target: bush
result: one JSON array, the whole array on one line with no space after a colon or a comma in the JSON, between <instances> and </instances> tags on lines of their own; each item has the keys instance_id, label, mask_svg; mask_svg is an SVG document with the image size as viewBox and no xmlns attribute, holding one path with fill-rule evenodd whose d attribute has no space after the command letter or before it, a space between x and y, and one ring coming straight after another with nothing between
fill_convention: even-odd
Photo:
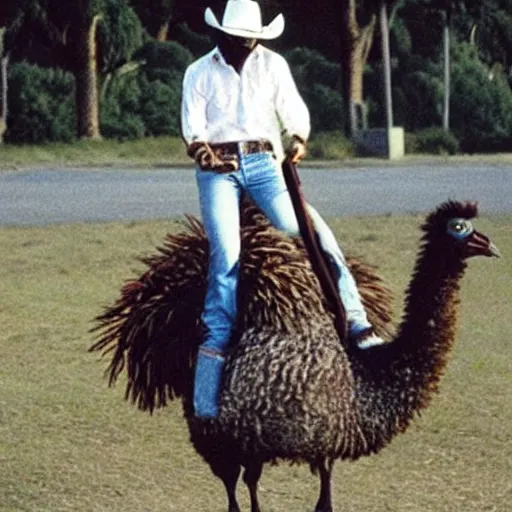
<instances>
[{"instance_id":1,"label":"bush","mask_svg":"<svg viewBox=\"0 0 512 512\"><path fill-rule=\"evenodd\" d=\"M178 85L181 89L181 81L186 68L194 59L192 53L186 48L175 42L168 42L150 41L135 52L133 59L138 61L143 62L143 72L149 81L159 80L163 83L173 87Z\"/></svg>"},{"instance_id":2,"label":"bush","mask_svg":"<svg viewBox=\"0 0 512 512\"><path fill-rule=\"evenodd\" d=\"M113 75L103 102L101 112L101 129L104 136L122 140L147 136L170 135L180 135L180 109L182 80L186 68L193 59L192 54L176 42L164 43L151 40L134 54L134 59L142 63L140 67L133 73Z\"/></svg>"},{"instance_id":3,"label":"bush","mask_svg":"<svg viewBox=\"0 0 512 512\"><path fill-rule=\"evenodd\" d=\"M107 94L102 102L100 112L100 122L102 135L107 138L115 138L120 140L133 139L144 136L146 130L144 122L138 114L141 91L136 76L132 75L115 77L111 81Z\"/></svg>"},{"instance_id":4,"label":"bush","mask_svg":"<svg viewBox=\"0 0 512 512\"><path fill-rule=\"evenodd\" d=\"M74 80L71 74L58 69L43 68L22 62L13 64L9 70L8 85L9 111L5 141L15 143L27 143L36 144L51 141L69 142L75 138L76 128L76 118L74 102Z\"/></svg>"},{"instance_id":5,"label":"bush","mask_svg":"<svg viewBox=\"0 0 512 512\"><path fill-rule=\"evenodd\" d=\"M436 155L448 154L452 155L457 153L459 150L459 142L452 132L448 132L441 128L428 128L415 134L415 152L423 153L438 154Z\"/></svg>"},{"instance_id":6,"label":"bush","mask_svg":"<svg viewBox=\"0 0 512 512\"><path fill-rule=\"evenodd\" d=\"M415 133L405 132L404 137L404 150L405 154L413 154L418 152L418 147L417 136Z\"/></svg>"},{"instance_id":7,"label":"bush","mask_svg":"<svg viewBox=\"0 0 512 512\"><path fill-rule=\"evenodd\" d=\"M297 48L287 53L286 57L299 90L310 111L312 132L318 132L343 130L343 103L341 94L338 90L339 72L339 66L329 61L316 51L305 48Z\"/></svg>"},{"instance_id":8,"label":"bush","mask_svg":"<svg viewBox=\"0 0 512 512\"><path fill-rule=\"evenodd\" d=\"M143 38L143 29L140 21L134 10L129 6L129 2L125 0L104 0L104 4L98 32L98 39L99 43L97 49L99 66L103 75L107 73L112 72L121 65L131 59L134 52L141 47Z\"/></svg>"},{"instance_id":9,"label":"bush","mask_svg":"<svg viewBox=\"0 0 512 512\"><path fill-rule=\"evenodd\" d=\"M180 127L181 87L167 85L158 80L152 81L147 81L142 76L140 80L141 90L141 94L139 108L139 112L141 117L144 121L146 128L146 134L151 136L166 135L179 136L181 132Z\"/></svg>"},{"instance_id":10,"label":"bush","mask_svg":"<svg viewBox=\"0 0 512 512\"><path fill-rule=\"evenodd\" d=\"M312 158L329 160L338 159L342 159L352 157L354 154L352 143L343 137L342 133L338 131L339 132L324 132L314 135L309 142L308 147L308 153Z\"/></svg>"},{"instance_id":11,"label":"bush","mask_svg":"<svg viewBox=\"0 0 512 512\"><path fill-rule=\"evenodd\" d=\"M213 46L212 41L208 35L198 33L194 31L185 23L172 24L169 33L169 38L191 51L195 58L202 56L212 49Z\"/></svg>"},{"instance_id":12,"label":"bush","mask_svg":"<svg viewBox=\"0 0 512 512\"><path fill-rule=\"evenodd\" d=\"M393 121L396 126L403 126L406 131L413 132L434 125L440 125L442 121L443 89L443 73L442 66L414 55L404 55L398 62L397 66L392 72ZM386 126L386 117L383 84L383 76L382 65L367 66L365 73L365 92L367 99L369 125L374 127L381 126Z\"/></svg>"},{"instance_id":13,"label":"bush","mask_svg":"<svg viewBox=\"0 0 512 512\"><path fill-rule=\"evenodd\" d=\"M454 47L454 53L452 71L452 100L450 125L453 131L461 142L461 149L466 152L502 151L509 150L512 144L512 91L505 77L497 75L492 81L489 77L489 71L486 65L479 60L477 50L469 44L459 44Z\"/></svg>"}]
</instances>

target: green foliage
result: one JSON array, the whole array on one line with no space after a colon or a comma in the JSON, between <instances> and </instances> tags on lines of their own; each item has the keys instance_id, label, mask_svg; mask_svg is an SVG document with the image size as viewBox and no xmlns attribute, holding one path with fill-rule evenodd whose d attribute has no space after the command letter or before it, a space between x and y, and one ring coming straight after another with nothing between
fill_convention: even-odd
<instances>
[{"instance_id":1,"label":"green foliage","mask_svg":"<svg viewBox=\"0 0 512 512\"><path fill-rule=\"evenodd\" d=\"M308 155L313 158L317 159L332 160L338 160L348 158L354 156L354 151L352 143L345 138L339 130L335 132L322 132L313 135L308 145Z\"/></svg>"},{"instance_id":2,"label":"green foliage","mask_svg":"<svg viewBox=\"0 0 512 512\"><path fill-rule=\"evenodd\" d=\"M138 18L133 9L129 7L125 0L106 0L104 10L100 21L99 40L99 51L101 63L100 67L103 73L113 70L130 59L132 55L142 44L142 27Z\"/></svg>"},{"instance_id":3,"label":"green foliage","mask_svg":"<svg viewBox=\"0 0 512 512\"><path fill-rule=\"evenodd\" d=\"M452 94L451 125L454 132L460 141L463 151L470 152L501 151L511 150L512 144L512 91L504 76L495 76L491 81L488 67L479 60L476 48L468 44L464 43L455 46L453 52L452 77Z\"/></svg>"},{"instance_id":4,"label":"green foliage","mask_svg":"<svg viewBox=\"0 0 512 512\"><path fill-rule=\"evenodd\" d=\"M145 63L139 76L139 82L142 92L139 107L139 112L146 122L146 135L159 135L163 134L180 135L180 130L179 122L180 116L181 88L184 73L187 67L193 60L193 56L189 50L175 42L159 42L153 41L141 48L136 57L144 59Z\"/></svg>"},{"instance_id":5,"label":"green foliage","mask_svg":"<svg viewBox=\"0 0 512 512\"><path fill-rule=\"evenodd\" d=\"M442 122L443 84L443 77L442 66L431 61L425 60L416 55L403 59L400 66L393 75L394 92L394 118L397 125L403 126L408 131L416 131L429 126L440 126Z\"/></svg>"},{"instance_id":6,"label":"green foliage","mask_svg":"<svg viewBox=\"0 0 512 512\"><path fill-rule=\"evenodd\" d=\"M440 155L455 155L459 150L459 142L453 133L445 131L444 129L432 127L415 133L413 141L410 137L406 138L406 152L409 153L413 147L413 152L426 153Z\"/></svg>"},{"instance_id":7,"label":"green foliage","mask_svg":"<svg viewBox=\"0 0 512 512\"><path fill-rule=\"evenodd\" d=\"M209 36L192 31L186 22L171 26L169 33L169 38L176 42L177 42L192 52L192 53L196 58L208 52L213 46L212 41Z\"/></svg>"},{"instance_id":8,"label":"green foliage","mask_svg":"<svg viewBox=\"0 0 512 512\"><path fill-rule=\"evenodd\" d=\"M177 43L165 43L149 42L135 56L142 61L142 66L133 68L129 73L118 72L111 75L100 106L100 117L101 131L104 137L122 140L139 138L145 136L170 135L178 136L180 132L179 121L182 77L187 66L193 58L190 52ZM73 94L74 86L73 76L60 70L53 70L22 63L11 66L9 85L10 112L6 141L21 143L39 143L49 141L69 141L74 138L76 119Z\"/></svg>"},{"instance_id":9,"label":"green foliage","mask_svg":"<svg viewBox=\"0 0 512 512\"><path fill-rule=\"evenodd\" d=\"M193 56L189 50L176 42L160 42L151 40L134 53L133 59L144 63L144 71L149 81L159 80L168 85L175 85L177 80L181 81L186 67L193 61Z\"/></svg>"},{"instance_id":10,"label":"green foliage","mask_svg":"<svg viewBox=\"0 0 512 512\"><path fill-rule=\"evenodd\" d=\"M180 125L179 127L181 94L180 87L177 87L177 82L173 85L164 83L159 80L150 81L146 77L142 76L139 81L141 85L141 95L139 105L140 116L144 121L146 128L146 134L155 136L164 134L176 136L180 135Z\"/></svg>"},{"instance_id":11,"label":"green foliage","mask_svg":"<svg viewBox=\"0 0 512 512\"><path fill-rule=\"evenodd\" d=\"M179 117L180 113L181 87L184 71L193 58L189 51L174 41L168 43L151 41L135 52L133 58L143 63L136 73L114 75L105 97L101 112L101 127L103 135L110 138L131 139L143 136L172 135L180 135Z\"/></svg>"},{"instance_id":12,"label":"green foliage","mask_svg":"<svg viewBox=\"0 0 512 512\"><path fill-rule=\"evenodd\" d=\"M221 16L225 1L129 0L92 0L64 3L60 0L5 0L0 8L0 26L6 26L5 49L12 63L26 60L46 67L72 69L77 60L77 37L97 14L100 20L97 34L101 95L101 128L104 136L124 139L150 135L179 133L179 104L183 71L191 61L211 48L211 39L205 34L202 13L208 4ZM442 54L443 8L447 3L453 6L451 25L452 57L450 126L463 151L508 151L512 145L511 55L512 51L512 0L464 0L460 3L423 0L400 0L389 3L394 123L417 135L408 136L408 149L423 143L423 129L441 126L443 110L443 59ZM284 12L288 27L283 36L269 44L287 57L300 90L310 110L313 133L342 130L345 116L340 93L340 68L339 6L327 0L314 3L281 0L262 3L264 23L280 12ZM71 77L61 72L23 67L10 72L8 140L22 142L71 139L76 128ZM370 127L385 126L383 85L379 39L375 36L364 84ZM378 1L356 1L358 22L365 24L374 12ZM166 28L173 43L143 42L149 35L164 34ZM494 79L488 78L492 68Z\"/></svg>"},{"instance_id":13,"label":"green foliage","mask_svg":"<svg viewBox=\"0 0 512 512\"><path fill-rule=\"evenodd\" d=\"M131 5L132 5L145 28L152 37L157 37L159 29L169 21L172 17L175 0L130 0Z\"/></svg>"},{"instance_id":14,"label":"green foliage","mask_svg":"<svg viewBox=\"0 0 512 512\"><path fill-rule=\"evenodd\" d=\"M404 150L405 154L413 154L418 152L418 150L417 137L415 133L408 132L404 132Z\"/></svg>"},{"instance_id":15,"label":"green foliage","mask_svg":"<svg viewBox=\"0 0 512 512\"><path fill-rule=\"evenodd\" d=\"M48 141L70 141L74 138L76 121L73 99L74 83L73 78L70 74L58 69L47 69L25 63L18 63L10 66L9 77L9 106L8 127L5 137L6 141L17 143L40 143Z\"/></svg>"},{"instance_id":16,"label":"green foliage","mask_svg":"<svg viewBox=\"0 0 512 512\"><path fill-rule=\"evenodd\" d=\"M343 126L343 104L341 94L337 89L339 80L339 67L316 51L306 48L296 48L285 55L291 69L299 90L310 110L312 131L324 131L341 130Z\"/></svg>"},{"instance_id":17,"label":"green foliage","mask_svg":"<svg viewBox=\"0 0 512 512\"><path fill-rule=\"evenodd\" d=\"M138 114L138 109L141 92L138 82L135 76L131 75L118 79L114 79L109 89L109 93L103 101L100 115L101 129L103 136L109 138L116 138L120 140L140 138L145 135L145 124Z\"/></svg>"}]
</instances>

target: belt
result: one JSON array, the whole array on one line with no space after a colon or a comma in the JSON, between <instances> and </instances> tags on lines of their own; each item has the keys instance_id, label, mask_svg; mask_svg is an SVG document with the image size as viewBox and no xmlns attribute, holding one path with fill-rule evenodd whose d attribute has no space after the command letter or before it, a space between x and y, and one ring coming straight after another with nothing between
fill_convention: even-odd
<instances>
[{"instance_id":1,"label":"belt","mask_svg":"<svg viewBox=\"0 0 512 512\"><path fill-rule=\"evenodd\" d=\"M261 140L257 140L243 141L239 143L236 142L216 143L211 143L210 145L213 150L220 153L220 154L235 155L239 153L239 145L240 143L240 154L244 156L249 154L265 152L273 152L273 148L272 143L268 140L263 139Z\"/></svg>"}]
</instances>

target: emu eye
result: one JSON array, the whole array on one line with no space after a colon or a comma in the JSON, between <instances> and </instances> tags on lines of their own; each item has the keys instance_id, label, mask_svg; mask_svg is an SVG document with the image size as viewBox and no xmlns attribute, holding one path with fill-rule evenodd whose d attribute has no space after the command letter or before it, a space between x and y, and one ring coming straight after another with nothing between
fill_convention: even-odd
<instances>
[{"instance_id":1,"label":"emu eye","mask_svg":"<svg viewBox=\"0 0 512 512\"><path fill-rule=\"evenodd\" d=\"M472 233L474 229L470 221L465 219L457 218L449 221L447 228L447 232L451 235L458 239L462 239L466 237Z\"/></svg>"}]
</instances>

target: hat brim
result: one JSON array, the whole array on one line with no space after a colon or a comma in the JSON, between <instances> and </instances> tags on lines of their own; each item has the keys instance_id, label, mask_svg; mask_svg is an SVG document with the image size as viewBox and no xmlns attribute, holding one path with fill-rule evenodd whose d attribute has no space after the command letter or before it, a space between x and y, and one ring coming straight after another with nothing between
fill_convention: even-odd
<instances>
[{"instance_id":1,"label":"hat brim","mask_svg":"<svg viewBox=\"0 0 512 512\"><path fill-rule=\"evenodd\" d=\"M227 27L223 27L218 21L210 7L205 10L204 19L206 24L216 29L233 36L265 40L275 39L281 35L284 29L284 18L282 14L280 14L268 25L262 28L260 32L246 30Z\"/></svg>"}]
</instances>

